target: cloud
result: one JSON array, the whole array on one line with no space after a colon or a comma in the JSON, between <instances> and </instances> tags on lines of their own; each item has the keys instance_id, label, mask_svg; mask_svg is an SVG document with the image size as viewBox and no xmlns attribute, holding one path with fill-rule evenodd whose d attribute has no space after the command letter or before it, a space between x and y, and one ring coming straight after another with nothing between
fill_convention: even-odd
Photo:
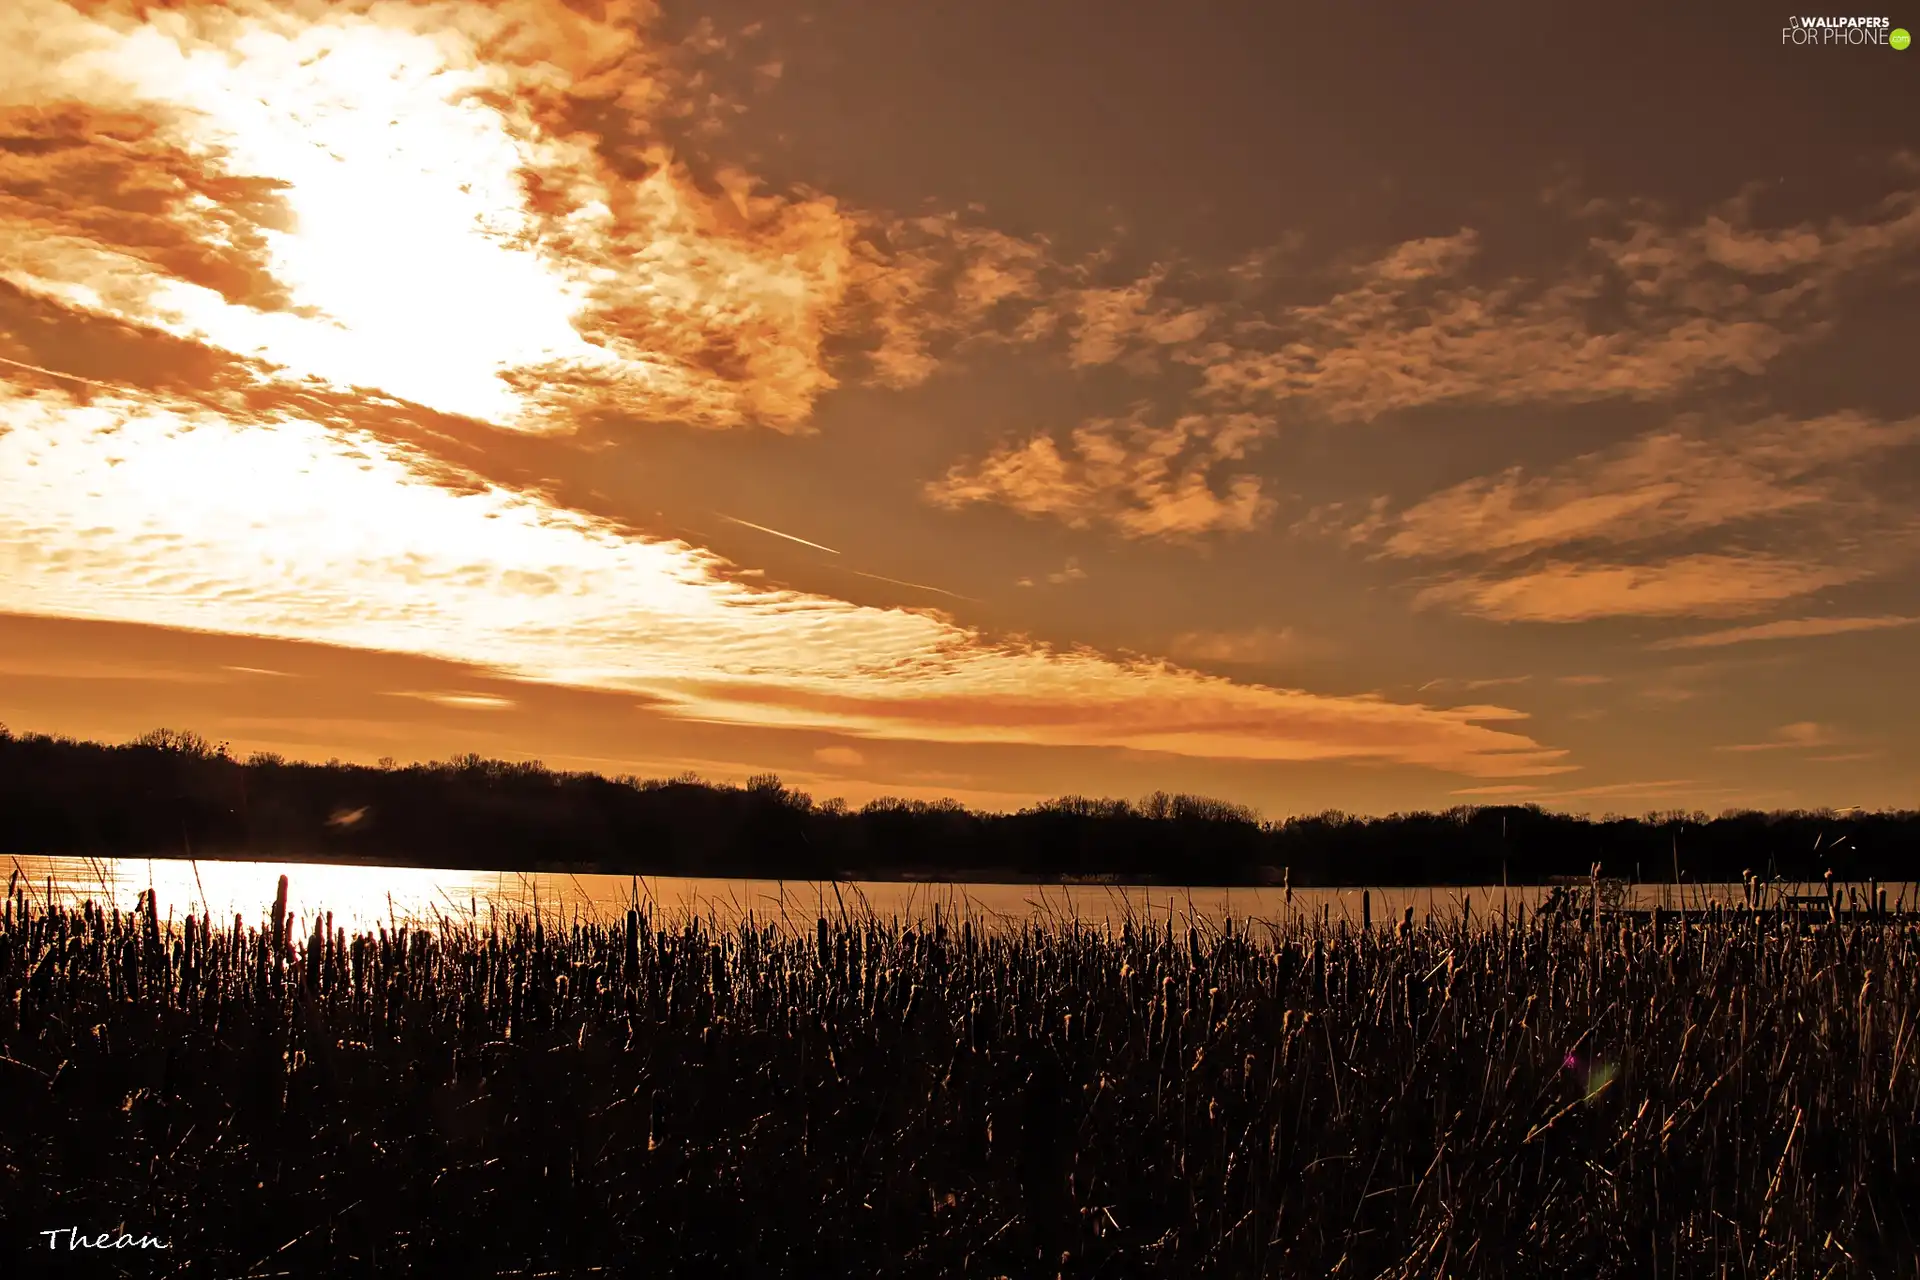
<instances>
[{"instance_id":1,"label":"cloud","mask_svg":"<svg viewBox=\"0 0 1920 1280\"><path fill-rule=\"evenodd\" d=\"M804 192L773 194L742 170L717 165L700 180L671 151L670 135L712 97L686 67L687 53L654 40L651 5L615 0L587 12L546 0L480 4L361 1L290 7L256 0L180 5L155 18L145 6L21 0L1 12L0 281L89 314L159 330L255 361L258 376L363 388L517 430L565 431L592 413L709 426L806 430L816 400L840 382L829 346L877 332L872 371L884 383L909 386L937 367L933 338L965 339L1009 302L1038 296L1047 248L949 218L903 220Z\"/></svg>"},{"instance_id":2,"label":"cloud","mask_svg":"<svg viewBox=\"0 0 1920 1280\"><path fill-rule=\"evenodd\" d=\"M1578 216L1606 221L1576 255L1530 277L1474 278L1482 237L1473 229L1403 242L1350 269L1345 286L1323 302L1290 307L1239 323L1235 338L1195 344L1181 356L1201 371L1202 387L1214 403L1254 408L1301 400L1335 421L1366 421L1397 410L1450 402L1497 405L1665 398L1702 381L1732 374L1757 375L1785 350L1823 335L1835 285L1920 246L1920 192L1894 192L1857 218L1770 228L1754 226L1749 200L1731 200L1697 224L1675 225L1651 209L1619 210L1600 202L1583 207Z\"/></svg>"},{"instance_id":3,"label":"cloud","mask_svg":"<svg viewBox=\"0 0 1920 1280\"><path fill-rule=\"evenodd\" d=\"M15 286L90 313L158 329L265 362L289 378L318 377L339 387L363 386L505 425L526 425L542 413L540 398L518 395L505 375L532 368L625 377L620 355L581 336L596 312L581 262L546 245L552 212L535 209L522 179L583 161L575 144L546 135L535 118L565 68L579 69L621 39L610 30L564 21L562 6L466 7L453 27L434 6L344 4L307 12L255 3L181 6L159 22L47 0L21 0L0 19L0 47L18 50L7 63L11 103L38 110L44 134L53 104L91 119L140 117L119 130L138 144L120 148L116 184L125 191L173 190L199 218L170 220L185 243L158 254L116 225L86 228L14 201L0 240L0 275ZM231 246L254 288L208 288L185 250ZM686 400L689 378L654 361L655 382ZM249 202L209 200L204 191L248 193Z\"/></svg>"},{"instance_id":4,"label":"cloud","mask_svg":"<svg viewBox=\"0 0 1920 1280\"><path fill-rule=\"evenodd\" d=\"M825 765L849 768L857 768L866 764L866 758L858 749L842 746L832 746L818 749L812 754L815 760Z\"/></svg>"},{"instance_id":5,"label":"cloud","mask_svg":"<svg viewBox=\"0 0 1920 1280\"><path fill-rule=\"evenodd\" d=\"M285 287L275 278L264 230L285 230L292 218L275 179L223 175L224 154L192 154L183 142L185 130L178 114L152 115L65 102L42 105L0 105L0 221L16 239L12 254L43 256L82 246L145 264L157 277L171 277L213 292L229 304L271 311L292 305Z\"/></svg>"},{"instance_id":6,"label":"cloud","mask_svg":"<svg viewBox=\"0 0 1920 1280\"><path fill-rule=\"evenodd\" d=\"M1773 622L1669 638L1647 645L1651 650L1669 650L1714 647L1765 640L1806 638L1904 627L1920 624L1920 617L1880 615L1876 616L1787 619Z\"/></svg>"},{"instance_id":7,"label":"cloud","mask_svg":"<svg viewBox=\"0 0 1920 1280\"><path fill-rule=\"evenodd\" d=\"M395 691L393 696L413 698L456 709L485 710L499 710L510 709L516 705L513 700L495 695L451 692Z\"/></svg>"},{"instance_id":8,"label":"cloud","mask_svg":"<svg viewBox=\"0 0 1920 1280\"><path fill-rule=\"evenodd\" d=\"M218 683L224 678L209 672L146 665L139 661L110 662L87 658L72 658L56 654L29 659L16 657L0 659L0 675L10 679L35 681L62 680L152 681L165 683L196 684Z\"/></svg>"},{"instance_id":9,"label":"cloud","mask_svg":"<svg viewBox=\"0 0 1920 1280\"><path fill-rule=\"evenodd\" d=\"M1126 361L1136 372L1153 373L1161 367L1154 348L1181 347L1192 343L1207 331L1215 310L1207 306L1186 306L1155 294L1167 276L1166 268L1157 266L1141 277L1120 286L1082 288L1064 302L1071 314L1067 323L1072 336L1068 359L1075 368Z\"/></svg>"},{"instance_id":10,"label":"cloud","mask_svg":"<svg viewBox=\"0 0 1920 1280\"><path fill-rule=\"evenodd\" d=\"M1051 585L1064 585L1071 582L1084 580L1088 575L1080 565L1077 558L1069 556L1061 569L1044 575L1044 581ZM1030 587L1035 586L1035 580L1029 576L1024 576L1015 581L1017 586Z\"/></svg>"},{"instance_id":11,"label":"cloud","mask_svg":"<svg viewBox=\"0 0 1920 1280\"><path fill-rule=\"evenodd\" d=\"M1920 417L1887 424L1852 411L1800 421L1776 417L1714 433L1696 419L1642 435L1612 449L1583 455L1544 475L1528 476L1522 467L1467 481L1420 502L1393 519L1380 543L1381 552L1396 559L1483 556L1503 560L1576 543L1618 545L1647 541L1805 512L1814 507L1832 514L1844 504L1849 512L1871 501L1850 471L1879 454L1920 441Z\"/></svg>"},{"instance_id":12,"label":"cloud","mask_svg":"<svg viewBox=\"0 0 1920 1280\"><path fill-rule=\"evenodd\" d=\"M1315 419L1362 423L1396 411L1441 404L1568 404L1613 399L1658 401L1733 375L1757 376L1783 352L1826 334L1838 285L1920 247L1920 192L1896 192L1855 217L1781 227L1758 226L1745 198L1727 202L1697 223L1677 223L1651 207L1589 202L1563 211L1588 232L1578 252L1523 275L1495 276L1484 267L1482 235L1473 229L1403 241L1329 273L1297 272L1285 282L1293 296L1325 283L1332 291L1319 301L1283 303L1260 295L1261 271L1153 268L1133 280L1095 287L1090 264L1043 263L1022 277L1020 291L1034 306L1010 334L1030 341L1064 332L1070 366L1115 366L1154 381L1175 419L1250 417L1269 425ZM1637 455L1617 458L1601 490L1564 503L1540 484L1522 494L1493 479L1401 530L1400 552L1421 555L1497 523L1511 540L1506 551L1583 532L1606 538L1632 537L1636 525L1690 519L1709 525L1763 514L1768 501L1800 506L1821 500L1817 487L1787 485L1796 467L1842 456L1816 440L1824 428L1855 432L1860 450L1887 446L1858 415L1836 415L1828 422L1756 424L1786 437L1759 446L1793 453L1758 456L1750 466L1681 430L1639 441ZM1138 504L1125 471L1075 472L1076 451L1045 435L1010 447L928 491L933 500L994 502L1081 526ZM1250 504L1237 515L1136 524L1127 536L1184 538L1246 528ZM1661 483L1666 465L1696 472L1717 458L1723 467L1704 491ZM1261 479L1244 467L1223 467L1217 484L1234 493L1257 494ZM1128 454L1154 458L1152 443L1138 443ZM1451 523L1460 514L1479 518L1480 526Z\"/></svg>"},{"instance_id":13,"label":"cloud","mask_svg":"<svg viewBox=\"0 0 1920 1280\"><path fill-rule=\"evenodd\" d=\"M737 166L682 163L671 145L705 110L728 114L693 64L728 42L702 23L681 47L660 42L652 4L615 0L586 9L552 0L388 0L293 6L250 0L170 6L18 0L0 21L0 189L0 282L89 315L164 332L250 361L254 378L370 389L439 411L525 431L567 432L589 417L806 432L818 399L847 380L913 387L972 348L1070 335L1068 361L1085 365L1191 341L1206 326L1208 310L1159 295L1165 268L1131 281L1095 282L1096 259L1063 263L1044 239L1016 237L955 213L902 217L806 191L773 192Z\"/></svg>"},{"instance_id":14,"label":"cloud","mask_svg":"<svg viewBox=\"0 0 1920 1280\"><path fill-rule=\"evenodd\" d=\"M1868 464L1920 440L1920 418L1886 423L1852 411L1802 421L1776 417L1715 432L1695 418L1577 458L1536 476L1519 467L1452 486L1393 516L1378 504L1346 537L1375 546L1377 558L1480 562L1478 567L1451 568L1415 596L1418 606L1444 605L1498 620L1571 622L1610 616L1715 616L1757 611L1793 597L1892 570L1909 559L1920 523L1877 495ZM1714 549L1687 550L1705 537L1721 543Z\"/></svg>"},{"instance_id":15,"label":"cloud","mask_svg":"<svg viewBox=\"0 0 1920 1280\"><path fill-rule=\"evenodd\" d=\"M1805 749L1837 745L1841 740L1830 728L1815 722L1805 721L1784 725L1776 730L1770 739L1761 742L1718 746L1715 750L1742 753L1790 749Z\"/></svg>"},{"instance_id":16,"label":"cloud","mask_svg":"<svg viewBox=\"0 0 1920 1280\"><path fill-rule=\"evenodd\" d=\"M1871 569L1813 565L1769 556L1702 553L1642 564L1549 562L1535 568L1502 575L1464 575L1421 589L1414 598L1415 608L1444 606L1491 620L1565 623L1619 616L1712 616L1754 612L1791 598L1867 576Z\"/></svg>"},{"instance_id":17,"label":"cloud","mask_svg":"<svg viewBox=\"0 0 1920 1280\"><path fill-rule=\"evenodd\" d=\"M1088 576L1081 567L1076 557L1069 557L1061 569L1047 575L1046 581L1054 585L1062 585L1069 582L1083 580Z\"/></svg>"},{"instance_id":18,"label":"cloud","mask_svg":"<svg viewBox=\"0 0 1920 1280\"><path fill-rule=\"evenodd\" d=\"M1059 261L1044 238L1025 239L969 222L954 214L900 218L867 210L851 214L860 230L850 266L848 306L835 327L847 345L864 359L869 377L880 386L900 389L921 385L965 350L977 347L1038 342L1056 333L1066 312L1059 303L1084 275L1084 267Z\"/></svg>"},{"instance_id":19,"label":"cloud","mask_svg":"<svg viewBox=\"0 0 1920 1280\"><path fill-rule=\"evenodd\" d=\"M1632 796L1643 796L1651 799L1664 798L1680 793L1691 795L1708 796L1727 793L1725 789L1701 789L1696 781L1689 779L1650 780L1598 784L1577 788L1545 788L1524 784L1509 784L1453 790L1450 794L1464 796L1508 796L1531 795L1535 801L1549 802L1572 799Z\"/></svg>"},{"instance_id":20,"label":"cloud","mask_svg":"<svg viewBox=\"0 0 1920 1280\"><path fill-rule=\"evenodd\" d=\"M1266 664L1300 656L1315 647L1293 627L1255 627L1229 631L1187 631L1174 636L1167 644L1168 655L1180 660L1229 664Z\"/></svg>"},{"instance_id":21,"label":"cloud","mask_svg":"<svg viewBox=\"0 0 1920 1280\"><path fill-rule=\"evenodd\" d=\"M233 418L189 402L95 396L87 405L52 390L0 399L0 609L312 641L469 661L524 679L629 691L682 718L749 725L803 727L885 738L1114 747L1225 759L1382 761L1489 777L1541 775L1568 768L1563 755L1513 730L1522 713L1494 706L1440 708L1237 683L1168 666L991 640L931 612L874 608L747 584L720 558L678 542L645 539L612 524L459 473L443 461L369 433L302 419L281 407Z\"/></svg>"},{"instance_id":22,"label":"cloud","mask_svg":"<svg viewBox=\"0 0 1920 1280\"><path fill-rule=\"evenodd\" d=\"M1526 674L1512 676L1471 679L1463 679L1442 677L1429 680L1419 687L1420 693L1432 688L1442 688L1455 687L1469 691L1494 687L1514 686L1531 682L1533 676Z\"/></svg>"},{"instance_id":23,"label":"cloud","mask_svg":"<svg viewBox=\"0 0 1920 1280\"><path fill-rule=\"evenodd\" d=\"M950 510L977 503L998 503L1026 515L1056 518L1074 529L1104 524L1127 538L1189 538L1210 532L1246 532L1267 522L1274 505L1257 477L1237 474L1217 487L1212 474L1222 463L1239 460L1270 424L1249 414L1214 417L1193 414L1162 425L1138 413L1127 419L1096 419L1075 428L1064 448L1047 434L1000 447L976 462L960 462L923 490L928 500Z\"/></svg>"},{"instance_id":24,"label":"cloud","mask_svg":"<svg viewBox=\"0 0 1920 1280\"><path fill-rule=\"evenodd\" d=\"M721 698L758 712L751 722L813 726L884 736L907 734L928 741L1029 743L1056 746L1103 746L1187 756L1274 761L1375 759L1422 765L1398 726L1406 706L1370 696L1330 697L1235 683L1149 663L1112 664L1087 653L1013 665L981 662L980 674L997 667L996 677L963 694L903 685L898 691L846 692L781 684L691 682L677 688L697 699ZM1559 753L1535 749L1506 760L1475 760L1475 776L1542 776L1571 770ZM1442 710L1420 707L1419 716L1468 724L1493 719L1523 718L1523 714L1487 705ZM1018 689L997 674L1024 677Z\"/></svg>"}]
</instances>

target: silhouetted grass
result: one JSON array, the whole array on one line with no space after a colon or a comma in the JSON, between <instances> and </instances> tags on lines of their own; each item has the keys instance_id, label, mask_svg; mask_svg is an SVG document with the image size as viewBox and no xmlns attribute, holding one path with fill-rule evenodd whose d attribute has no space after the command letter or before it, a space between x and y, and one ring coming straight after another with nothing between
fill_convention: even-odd
<instances>
[{"instance_id":1,"label":"silhouetted grass","mask_svg":"<svg viewBox=\"0 0 1920 1280\"><path fill-rule=\"evenodd\" d=\"M1484 918L1471 929L1285 927L1207 935L1136 920L1116 936L1064 922L992 934L955 920L919 932L836 909L807 935L651 921L466 920L350 937L326 923L292 928L283 889L270 927L45 907L15 887L0 918L0 1212L29 1264L53 1265L35 1232L65 1225L156 1234L171 1251L89 1258L91 1274L349 1275L1134 1276L1913 1276L1920 1097L1915 1051L1920 935L1911 919L1837 915L1818 923L1720 913L1619 924L1590 914Z\"/></svg>"}]
</instances>

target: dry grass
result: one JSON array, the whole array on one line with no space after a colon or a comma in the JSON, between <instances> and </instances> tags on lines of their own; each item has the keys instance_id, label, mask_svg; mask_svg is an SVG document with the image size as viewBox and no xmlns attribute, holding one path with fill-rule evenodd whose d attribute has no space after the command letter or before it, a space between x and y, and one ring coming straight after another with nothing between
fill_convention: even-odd
<instances>
[{"instance_id":1,"label":"dry grass","mask_svg":"<svg viewBox=\"0 0 1920 1280\"><path fill-rule=\"evenodd\" d=\"M954 920L920 933L871 918L822 919L810 935L651 922L467 921L364 935L232 925L46 908L12 891L0 929L0 1209L16 1237L74 1223L152 1232L175 1244L164 1260L128 1259L127 1275L502 1274L1128 1276L1904 1276L1916 1274L1920 932L1909 919L1841 918L1810 926L1764 915L1616 924L1587 914L1433 929L1308 926L1215 936L1135 922L1117 936L1072 924L990 934Z\"/></svg>"}]
</instances>

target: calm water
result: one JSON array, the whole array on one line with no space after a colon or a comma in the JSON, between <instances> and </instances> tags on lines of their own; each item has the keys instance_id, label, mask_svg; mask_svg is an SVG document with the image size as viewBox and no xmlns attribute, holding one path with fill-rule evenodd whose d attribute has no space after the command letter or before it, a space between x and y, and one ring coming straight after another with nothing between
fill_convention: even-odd
<instances>
[{"instance_id":1,"label":"calm water","mask_svg":"<svg viewBox=\"0 0 1920 1280\"><path fill-rule=\"evenodd\" d=\"M289 876L289 908L310 927L314 912L333 912L335 926L355 930L393 922L421 924L534 911L549 921L612 920L637 902L659 922L677 922L693 915L727 929L745 917L798 930L810 929L818 916L874 914L907 922L970 918L984 926L1014 927L1069 919L1117 928L1129 918L1218 926L1226 922L1279 925L1320 915L1359 923L1363 913L1362 889L1294 889L1290 899L1283 888L1192 888L968 883L826 882L494 872L295 863L23 857L0 861L0 867L19 874L29 895L71 905L89 899L130 911L141 893L153 887L162 917L206 913L223 922L238 914L253 925L269 915L279 875ZM1469 900L1474 919L1524 904L1530 911L1546 897L1544 887L1376 888L1368 890L1374 924L1391 924L1411 905L1417 922L1458 919ZM1686 906L1741 902L1745 891L1737 885L1684 885ZM1680 906L1681 891L1666 885L1628 886L1626 904ZM1882 884L1890 907L1920 901L1914 884ZM1816 892L1812 885L1787 888L1793 892Z\"/></svg>"}]
</instances>

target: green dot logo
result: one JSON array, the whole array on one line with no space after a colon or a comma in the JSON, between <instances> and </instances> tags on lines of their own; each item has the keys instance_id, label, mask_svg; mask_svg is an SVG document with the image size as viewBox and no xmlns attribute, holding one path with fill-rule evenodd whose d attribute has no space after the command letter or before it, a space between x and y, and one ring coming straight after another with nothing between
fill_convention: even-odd
<instances>
[{"instance_id":1,"label":"green dot logo","mask_svg":"<svg viewBox=\"0 0 1920 1280\"><path fill-rule=\"evenodd\" d=\"M1894 30L1890 33L1889 42L1895 50L1905 50L1909 46L1911 39L1908 31L1902 27Z\"/></svg>"}]
</instances>

